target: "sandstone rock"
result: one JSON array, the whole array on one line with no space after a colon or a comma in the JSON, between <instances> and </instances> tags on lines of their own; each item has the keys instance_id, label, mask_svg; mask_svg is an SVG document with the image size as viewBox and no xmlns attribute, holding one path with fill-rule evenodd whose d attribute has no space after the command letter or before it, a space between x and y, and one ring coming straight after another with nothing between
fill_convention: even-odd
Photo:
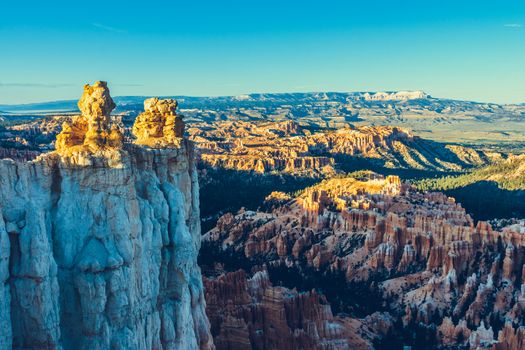
<instances>
[{"instance_id":1,"label":"sandstone rock","mask_svg":"<svg viewBox=\"0 0 525 350\"><path fill-rule=\"evenodd\" d=\"M416 253L412 245L405 245L404 247L403 254L401 258L401 260L398 266L398 270L401 271L405 271L409 269L411 265L415 260L416 256Z\"/></svg>"},{"instance_id":2,"label":"sandstone rock","mask_svg":"<svg viewBox=\"0 0 525 350\"><path fill-rule=\"evenodd\" d=\"M442 323L438 329L438 338L440 342L440 345L452 347L464 346L468 340L470 336L471 332L467 326L465 321L460 321L456 327L450 317L445 317Z\"/></svg>"},{"instance_id":3,"label":"sandstone rock","mask_svg":"<svg viewBox=\"0 0 525 350\"><path fill-rule=\"evenodd\" d=\"M494 335L493 331L491 327L486 328L483 322L474 332L472 332L469 338L470 349L475 350L483 348L488 348L495 344Z\"/></svg>"},{"instance_id":4,"label":"sandstone rock","mask_svg":"<svg viewBox=\"0 0 525 350\"><path fill-rule=\"evenodd\" d=\"M391 326L391 320L376 314L364 320L334 317L329 306L323 297L314 292L301 293L281 287L275 287L270 284L267 271L259 271L249 279L244 271L240 270L204 280L206 292L207 310L212 326L212 331L217 349L334 349L372 349L372 339L368 336L388 332ZM370 327L375 327L373 333Z\"/></svg>"},{"instance_id":5,"label":"sandstone rock","mask_svg":"<svg viewBox=\"0 0 525 350\"><path fill-rule=\"evenodd\" d=\"M468 339L481 348L506 345L498 340L491 341L490 336L502 331L510 335L510 329L503 330L499 328L505 321L512 322L514 334L516 327L525 327L525 285L520 289L516 288L523 277L523 265L525 254L525 243L521 223L496 230L487 223L480 222L475 226L472 219L458 203L441 193L421 193L394 178L368 176L368 180L348 178L327 180L304 190L302 194L267 211L247 212L225 215L216 227L203 236L208 245L257 268L262 268L261 262L273 268L291 269L305 279L320 279L318 287L330 294L328 301L350 308L377 307L385 308L401 329L396 329L410 345L415 339L425 337L429 345L434 341L442 347L467 346ZM334 284L346 288L341 278L346 279L347 287L354 287L362 293L359 297L346 300L325 285ZM380 300L374 300L372 296L380 294ZM511 344L519 342L513 337Z\"/></svg>"},{"instance_id":6,"label":"sandstone rock","mask_svg":"<svg viewBox=\"0 0 525 350\"><path fill-rule=\"evenodd\" d=\"M165 99L151 98L144 101L144 112L138 116L133 126L132 132L136 138L135 144L145 145L154 148L164 148L170 146L178 146L184 134L184 123L181 116L176 114L176 110L178 105L176 101L171 99Z\"/></svg>"},{"instance_id":7,"label":"sandstone rock","mask_svg":"<svg viewBox=\"0 0 525 350\"><path fill-rule=\"evenodd\" d=\"M494 345L493 349L498 350L502 350L525 349L525 327L521 326L516 328L509 322L506 322L502 330L500 330L498 337L498 342Z\"/></svg>"},{"instance_id":8,"label":"sandstone rock","mask_svg":"<svg viewBox=\"0 0 525 350\"><path fill-rule=\"evenodd\" d=\"M109 93L106 82L99 81L92 86L85 84L84 92L78 103L82 115L73 117L70 121L65 121L55 143L56 151L62 158L64 162L74 166L86 166L95 165L100 166L121 167L126 153L122 151L123 133L119 124L110 122L110 112L116 107Z\"/></svg>"},{"instance_id":9,"label":"sandstone rock","mask_svg":"<svg viewBox=\"0 0 525 350\"><path fill-rule=\"evenodd\" d=\"M57 153L62 156L72 158L76 156L83 158L90 156L112 158L114 162L120 162L120 150L123 140L123 133L119 126L110 122L110 113L115 108L115 104L110 95L106 82L99 81L91 86L87 84L84 87L84 92L78 103L78 106L82 114L73 118L71 121L66 121L63 123L62 130L57 136L57 140L55 144ZM89 160L83 162L89 165Z\"/></svg>"},{"instance_id":10,"label":"sandstone rock","mask_svg":"<svg viewBox=\"0 0 525 350\"><path fill-rule=\"evenodd\" d=\"M423 142L409 131L398 127L382 126L344 127L335 131L331 129L319 129L314 133L292 121L256 123L237 120L195 124L188 131L191 140L195 141L199 150L199 161L204 167L233 169L243 171L252 171L260 173L289 173L307 176L324 176L336 173L337 165L357 157L366 158L372 161L381 160L389 167L440 170L444 171L461 170L468 167L486 164L488 158L484 153L464 147L450 147L434 144L425 147ZM394 181L391 189L397 188Z\"/></svg>"}]
</instances>

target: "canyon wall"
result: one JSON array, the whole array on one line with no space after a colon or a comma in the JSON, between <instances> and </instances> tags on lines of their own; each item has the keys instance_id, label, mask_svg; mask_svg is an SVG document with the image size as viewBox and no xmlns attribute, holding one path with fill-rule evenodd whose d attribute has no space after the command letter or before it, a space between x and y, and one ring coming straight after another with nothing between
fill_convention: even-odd
<instances>
[{"instance_id":1,"label":"canyon wall","mask_svg":"<svg viewBox=\"0 0 525 350\"><path fill-rule=\"evenodd\" d=\"M402 128L390 126L349 126L335 130L318 128L310 129L294 121L260 123L239 121L223 121L210 123L195 123L188 130L189 138L197 143L199 161L203 167L229 169L262 173L286 173L304 176L320 175L324 176L333 174L337 170L346 172L361 169L382 167L396 169L407 169L423 171L460 171L494 162L505 156L496 152L482 151L463 146L440 143L421 138Z\"/></svg>"},{"instance_id":2,"label":"canyon wall","mask_svg":"<svg viewBox=\"0 0 525 350\"><path fill-rule=\"evenodd\" d=\"M177 140L170 139L158 147L122 143L122 134L118 125L111 125L109 115L114 106L105 83L99 82L86 88L79 104L82 114L66 124L57 139L57 151L40 156L36 160L23 163L6 160L0 161L0 304L0 349L213 349L205 305L201 275L197 262L200 239L198 185L192 144L175 131Z\"/></svg>"}]
</instances>

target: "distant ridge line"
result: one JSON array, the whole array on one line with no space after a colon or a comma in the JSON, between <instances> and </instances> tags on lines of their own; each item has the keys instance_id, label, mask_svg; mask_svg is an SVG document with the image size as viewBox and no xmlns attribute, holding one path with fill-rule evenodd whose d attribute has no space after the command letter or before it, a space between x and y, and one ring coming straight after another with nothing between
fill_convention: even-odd
<instances>
[{"instance_id":1,"label":"distant ridge line","mask_svg":"<svg viewBox=\"0 0 525 350\"><path fill-rule=\"evenodd\" d=\"M201 104L207 102L214 103L218 102L220 103L267 102L273 99L275 103L281 103L298 101L303 100L317 100L321 101L326 100L334 100L338 102L344 102L349 98L352 100L347 102L367 102L371 103L378 102L401 103L417 100L425 100L440 101L450 103L460 103L497 106L510 105L523 106L525 103L519 104L505 104L486 102L481 102L434 97L420 90L402 90L398 91L356 92L295 92L273 93L255 93L236 95L214 96L194 96L176 95L158 96L161 98L173 98L179 100L179 102L192 102ZM14 114L24 112L73 112L78 111L76 104L77 100L60 100L56 101L49 101L19 104L0 104L0 110L5 114ZM124 106L132 104L141 104L143 100L153 96L145 95L132 96L126 95L113 97L117 105Z\"/></svg>"}]
</instances>

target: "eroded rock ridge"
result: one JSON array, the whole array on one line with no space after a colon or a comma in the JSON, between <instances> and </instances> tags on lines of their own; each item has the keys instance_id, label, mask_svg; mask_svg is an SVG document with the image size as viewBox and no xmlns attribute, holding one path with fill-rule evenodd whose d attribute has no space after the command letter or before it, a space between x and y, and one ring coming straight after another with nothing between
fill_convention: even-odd
<instances>
[{"instance_id":1,"label":"eroded rock ridge","mask_svg":"<svg viewBox=\"0 0 525 350\"><path fill-rule=\"evenodd\" d=\"M380 311L388 311L395 321L393 346L409 345L419 348L522 349L525 329L525 226L523 222L495 229L485 222L475 223L460 205L442 193L425 193L417 191L394 176L385 178L369 172L363 179L349 178L327 180L307 189L295 198L275 194L271 196L272 205L258 212L248 211L224 215L205 237L206 250L231 269L238 265L250 269L266 265L274 279L284 284L292 282L298 288L308 290L313 284L322 290L335 311L364 316ZM216 310L208 310L215 323L221 321L225 328L234 323L231 319L214 315ZM225 332L221 332L222 342L239 342Z\"/></svg>"},{"instance_id":2,"label":"eroded rock ridge","mask_svg":"<svg viewBox=\"0 0 525 350\"><path fill-rule=\"evenodd\" d=\"M194 124L188 129L189 138L196 142L199 152L199 161L206 167L232 169L243 171L254 171L260 173L286 173L298 175L331 175L337 170L348 171L347 166L356 161L365 161L371 166L378 166L387 168L410 169L429 171L459 171L490 163L501 158L501 153L480 151L464 146L443 144L423 139L403 128L390 126L362 126L358 127L348 126L338 129L309 128L294 121L260 123L240 121L223 121L219 122Z\"/></svg>"}]
</instances>

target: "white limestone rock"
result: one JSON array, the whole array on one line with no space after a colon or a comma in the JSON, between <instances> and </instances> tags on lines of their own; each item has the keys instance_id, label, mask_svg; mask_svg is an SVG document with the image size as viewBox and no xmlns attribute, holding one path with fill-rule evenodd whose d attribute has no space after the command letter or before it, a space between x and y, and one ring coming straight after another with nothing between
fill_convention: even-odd
<instances>
[{"instance_id":1,"label":"white limestone rock","mask_svg":"<svg viewBox=\"0 0 525 350\"><path fill-rule=\"evenodd\" d=\"M191 144L184 140L180 148L150 149L133 145L126 145L118 168L105 161L80 165L54 153L45 155L32 162L18 163L7 160L0 161L0 328L0 349L165 349L213 349L205 307L200 269L197 264L197 255L200 244L198 186Z\"/></svg>"}]
</instances>

